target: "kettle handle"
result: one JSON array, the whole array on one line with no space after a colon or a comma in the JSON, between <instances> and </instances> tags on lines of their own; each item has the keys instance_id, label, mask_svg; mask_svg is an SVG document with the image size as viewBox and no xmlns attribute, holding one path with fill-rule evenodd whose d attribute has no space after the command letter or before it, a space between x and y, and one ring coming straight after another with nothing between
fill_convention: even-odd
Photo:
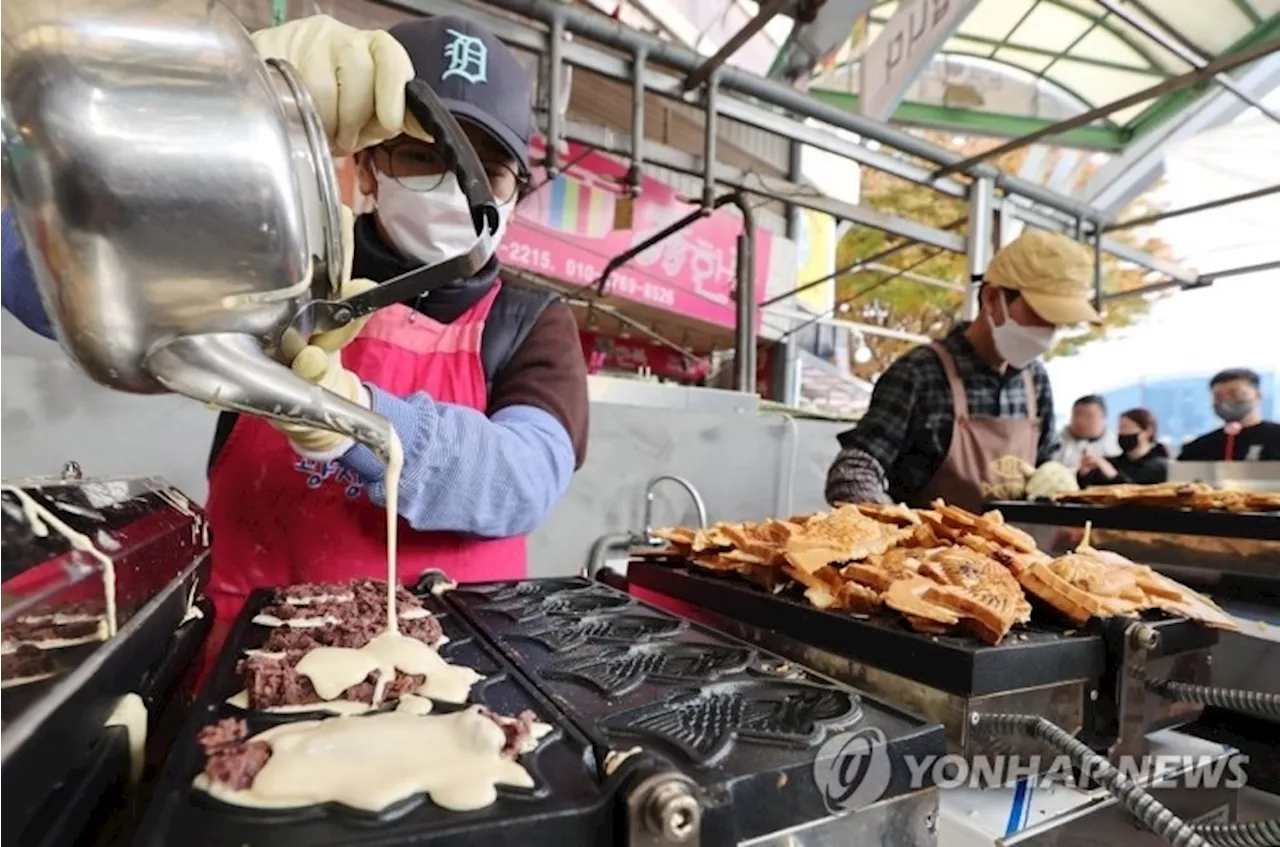
<instances>
[{"instance_id":1,"label":"kettle handle","mask_svg":"<svg viewBox=\"0 0 1280 847\"><path fill-rule=\"evenodd\" d=\"M414 79L406 84L406 107L428 133L432 135L436 146L443 156L448 167L455 173L460 187L467 200L477 236L496 235L500 224L500 219L496 202L492 194L486 172L475 150L456 119L436 93L424 80Z\"/></svg>"}]
</instances>

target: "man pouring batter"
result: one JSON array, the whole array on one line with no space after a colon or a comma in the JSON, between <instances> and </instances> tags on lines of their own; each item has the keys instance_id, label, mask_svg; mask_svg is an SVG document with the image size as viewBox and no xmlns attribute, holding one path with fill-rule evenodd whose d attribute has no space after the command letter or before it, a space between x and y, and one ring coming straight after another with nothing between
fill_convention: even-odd
<instances>
[{"instance_id":1,"label":"man pouring batter","mask_svg":"<svg viewBox=\"0 0 1280 847\"><path fill-rule=\"evenodd\" d=\"M316 337L292 364L295 372L391 420L405 452L399 499L399 573L405 582L434 567L461 581L515 579L526 575L525 536L548 515L584 458L588 419L586 373L573 314L551 295L502 283L496 254L477 275L376 313L365 322ZM323 15L258 32L253 39L262 56L286 59L299 70L316 104L336 155L355 154L359 186L375 210L354 220L352 266L342 292L346 297L408 271L466 253L475 240L466 200L440 152L405 111L405 83L414 78L427 81L458 119L483 162L504 230L530 177L529 145L533 119L529 77L510 50L491 33L466 19L441 17L404 22L387 32L358 30ZM209 590L225 625L254 587L384 576L387 566L384 466L371 450L333 433L225 413L219 419L209 462L208 514L213 530L213 573ZM4 221L4 305L33 330L52 335L7 214Z\"/></svg>"},{"instance_id":2,"label":"man pouring batter","mask_svg":"<svg viewBox=\"0 0 1280 847\"><path fill-rule=\"evenodd\" d=\"M976 321L958 326L942 341L917 348L897 359L877 381L868 411L855 428L839 435L841 450L827 474L826 497L829 502L902 502L921 508L937 498L974 511L983 501L982 483L996 481L990 463L1004 456L1015 456L1036 467L1050 460L1057 445L1050 380L1039 357L1053 346L1057 327L1101 320L1090 302L1094 264L1085 248L1065 236L1030 230L1002 250L992 259L979 292L979 311Z\"/></svg>"}]
</instances>

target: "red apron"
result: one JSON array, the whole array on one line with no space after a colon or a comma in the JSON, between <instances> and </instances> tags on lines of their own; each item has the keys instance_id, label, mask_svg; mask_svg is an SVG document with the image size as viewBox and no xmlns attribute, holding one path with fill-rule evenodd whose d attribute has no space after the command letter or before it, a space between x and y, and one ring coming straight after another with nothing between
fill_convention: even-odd
<instances>
[{"instance_id":1,"label":"red apron","mask_svg":"<svg viewBox=\"0 0 1280 847\"><path fill-rule=\"evenodd\" d=\"M384 578L386 571L386 511L369 499L358 476L337 462L315 462L298 456L283 436L262 419L241 414L211 469L207 514L211 524L213 564L209 592L216 605L221 631L235 617L251 589L307 582L340 581L358 577ZM404 305L394 305L378 312L342 353L343 364L363 381L399 397L425 391L435 400L485 411L488 393L479 349L484 327L501 282L451 324L441 324ZM418 532L401 518L398 539L398 574L401 582L413 582L425 569L440 569L457 581L522 579L527 573L525 538L485 539L445 532Z\"/></svg>"}]
</instances>

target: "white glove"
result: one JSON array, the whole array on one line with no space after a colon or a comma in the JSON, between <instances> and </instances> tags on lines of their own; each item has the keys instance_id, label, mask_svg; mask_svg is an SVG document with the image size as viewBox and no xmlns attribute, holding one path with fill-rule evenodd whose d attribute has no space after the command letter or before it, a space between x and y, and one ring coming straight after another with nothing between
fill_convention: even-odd
<instances>
[{"instance_id":1,"label":"white glove","mask_svg":"<svg viewBox=\"0 0 1280 847\"><path fill-rule=\"evenodd\" d=\"M251 36L261 57L284 59L297 69L313 100L335 155L346 155L402 134L405 121L405 84L415 77L412 61L402 46L385 30L358 30L326 15L317 15L259 31Z\"/></svg>"},{"instance_id":2,"label":"white glove","mask_svg":"<svg viewBox=\"0 0 1280 847\"><path fill-rule=\"evenodd\" d=\"M1038 468L1026 482L1026 499L1052 498L1056 495L1079 490L1079 486L1075 475L1070 469L1058 462L1048 462Z\"/></svg>"},{"instance_id":3,"label":"white glove","mask_svg":"<svg viewBox=\"0 0 1280 847\"><path fill-rule=\"evenodd\" d=\"M329 352L311 344L304 348L294 359L291 368L295 374L358 405L369 408L372 400L367 390L356 376L341 364L341 352ZM319 460L337 459L355 444L351 437L319 428L271 420L271 425L287 437L296 452L308 458Z\"/></svg>"}]
</instances>

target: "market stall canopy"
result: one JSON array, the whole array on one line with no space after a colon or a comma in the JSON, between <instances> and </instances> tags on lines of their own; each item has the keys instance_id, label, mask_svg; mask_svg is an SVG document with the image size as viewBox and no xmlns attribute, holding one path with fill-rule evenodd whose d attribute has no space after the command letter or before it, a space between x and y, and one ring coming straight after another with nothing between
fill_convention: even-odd
<instances>
[{"instance_id":1,"label":"market stall canopy","mask_svg":"<svg viewBox=\"0 0 1280 847\"><path fill-rule=\"evenodd\" d=\"M906 58L919 66L890 115L893 122L972 135L1017 137L1159 85L1220 58L1257 46L1280 35L1280 0L977 0L943 3L856 0L826 0L813 23L797 25L791 17L776 16L727 61L733 66L805 85L814 97L864 114L862 59L901 11L930 16L928 22L915 21L912 33L933 27L940 8L950 7L955 20L937 20L941 37ZM710 55L763 8L749 0L585 0L590 5L627 23ZM1118 152L1192 106L1210 87L1221 86L1223 74L1215 83L1194 85L1137 102L1055 138L1055 143ZM1223 94L1257 100L1257 93L1238 88Z\"/></svg>"}]
</instances>

